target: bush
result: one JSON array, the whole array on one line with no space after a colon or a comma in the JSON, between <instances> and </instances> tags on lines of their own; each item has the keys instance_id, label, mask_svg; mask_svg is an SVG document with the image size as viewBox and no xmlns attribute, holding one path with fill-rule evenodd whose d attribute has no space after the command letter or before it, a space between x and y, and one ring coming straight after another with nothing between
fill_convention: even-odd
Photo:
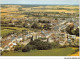
<instances>
[{"instance_id":1,"label":"bush","mask_svg":"<svg viewBox=\"0 0 80 59\"><path fill-rule=\"evenodd\" d=\"M75 52L78 52L79 50L80 49L76 49Z\"/></svg>"},{"instance_id":2,"label":"bush","mask_svg":"<svg viewBox=\"0 0 80 59\"><path fill-rule=\"evenodd\" d=\"M65 45L64 46L60 46L60 48L65 48L69 46Z\"/></svg>"},{"instance_id":3,"label":"bush","mask_svg":"<svg viewBox=\"0 0 80 59\"><path fill-rule=\"evenodd\" d=\"M35 45L41 43L43 41L36 39L38 40L31 41L29 44L31 45Z\"/></svg>"},{"instance_id":4,"label":"bush","mask_svg":"<svg viewBox=\"0 0 80 59\"><path fill-rule=\"evenodd\" d=\"M23 49L22 48L25 46L23 45L19 45L19 44L15 47L14 51L18 51Z\"/></svg>"},{"instance_id":5,"label":"bush","mask_svg":"<svg viewBox=\"0 0 80 59\"><path fill-rule=\"evenodd\" d=\"M77 28L75 32L76 35L79 36L79 28Z\"/></svg>"},{"instance_id":6,"label":"bush","mask_svg":"<svg viewBox=\"0 0 80 59\"><path fill-rule=\"evenodd\" d=\"M51 43L52 47L55 48L60 48L61 47L59 43L58 42L55 42Z\"/></svg>"},{"instance_id":7,"label":"bush","mask_svg":"<svg viewBox=\"0 0 80 59\"><path fill-rule=\"evenodd\" d=\"M52 45L46 42L42 42L41 44L36 45L36 48L39 50L47 50L52 48Z\"/></svg>"},{"instance_id":8,"label":"bush","mask_svg":"<svg viewBox=\"0 0 80 59\"><path fill-rule=\"evenodd\" d=\"M75 27L71 27L69 25L66 29L67 33L71 34L69 35L74 35L79 36L79 29L78 27L75 31L74 28Z\"/></svg>"},{"instance_id":9,"label":"bush","mask_svg":"<svg viewBox=\"0 0 80 59\"><path fill-rule=\"evenodd\" d=\"M17 51L21 49L19 46L16 46L14 50L15 51Z\"/></svg>"},{"instance_id":10,"label":"bush","mask_svg":"<svg viewBox=\"0 0 80 59\"><path fill-rule=\"evenodd\" d=\"M9 52L9 50L3 50L5 51L1 51L1 55L3 55L5 53Z\"/></svg>"},{"instance_id":11,"label":"bush","mask_svg":"<svg viewBox=\"0 0 80 59\"><path fill-rule=\"evenodd\" d=\"M50 43L41 41L42 40L37 39L33 41L32 41L28 44L22 49L22 52L28 52L28 51L36 49L41 50L47 50L52 48L52 45Z\"/></svg>"},{"instance_id":12,"label":"bush","mask_svg":"<svg viewBox=\"0 0 80 59\"><path fill-rule=\"evenodd\" d=\"M35 23L30 27L34 28L38 28L38 24L36 23Z\"/></svg>"},{"instance_id":13,"label":"bush","mask_svg":"<svg viewBox=\"0 0 80 59\"><path fill-rule=\"evenodd\" d=\"M41 50L45 50L53 48L52 47L52 45L51 44L47 42L43 42L43 41L37 39L37 40L31 42L28 44L35 46L35 49Z\"/></svg>"},{"instance_id":14,"label":"bush","mask_svg":"<svg viewBox=\"0 0 80 59\"><path fill-rule=\"evenodd\" d=\"M5 50L2 52L9 52L9 50Z\"/></svg>"},{"instance_id":15,"label":"bush","mask_svg":"<svg viewBox=\"0 0 80 59\"><path fill-rule=\"evenodd\" d=\"M22 50L22 52L27 52L31 50L32 50L33 46L32 45L29 45L25 46Z\"/></svg>"}]
</instances>

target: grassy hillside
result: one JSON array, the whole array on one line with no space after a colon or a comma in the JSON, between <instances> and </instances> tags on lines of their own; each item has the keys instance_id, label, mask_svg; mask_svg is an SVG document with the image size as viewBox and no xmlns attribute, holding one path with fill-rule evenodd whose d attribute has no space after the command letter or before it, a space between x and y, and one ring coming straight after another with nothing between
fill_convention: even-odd
<instances>
[{"instance_id":1,"label":"grassy hillside","mask_svg":"<svg viewBox=\"0 0 80 59\"><path fill-rule=\"evenodd\" d=\"M33 50L29 52L11 52L3 53L3 56L67 56L73 53L74 51L75 53L75 50L71 48L60 48L58 49L57 47L56 49L48 50Z\"/></svg>"}]
</instances>

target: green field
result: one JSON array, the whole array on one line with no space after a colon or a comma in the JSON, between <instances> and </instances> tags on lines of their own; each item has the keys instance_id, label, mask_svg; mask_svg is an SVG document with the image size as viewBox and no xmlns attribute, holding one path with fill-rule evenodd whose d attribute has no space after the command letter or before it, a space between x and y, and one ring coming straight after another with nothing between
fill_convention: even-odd
<instances>
[{"instance_id":1,"label":"green field","mask_svg":"<svg viewBox=\"0 0 80 59\"><path fill-rule=\"evenodd\" d=\"M10 33L14 32L15 31L19 31L19 32L26 29L27 28L23 28L13 27L0 27L2 28L1 33L2 37L8 35ZM16 30L13 30L14 29Z\"/></svg>"},{"instance_id":2,"label":"green field","mask_svg":"<svg viewBox=\"0 0 80 59\"><path fill-rule=\"evenodd\" d=\"M66 56L71 55L74 51L75 53L75 50L71 48L55 48L57 49L47 50L33 50L29 52L7 52L3 53L2 57L3 56Z\"/></svg>"},{"instance_id":3,"label":"green field","mask_svg":"<svg viewBox=\"0 0 80 59\"><path fill-rule=\"evenodd\" d=\"M4 29L8 28L9 29L14 29L20 31L25 30L23 29L27 29L25 28L14 27L1 27Z\"/></svg>"},{"instance_id":4,"label":"green field","mask_svg":"<svg viewBox=\"0 0 80 59\"><path fill-rule=\"evenodd\" d=\"M15 31L13 30L8 29L4 29L2 30L1 31L1 35L4 36L8 35L10 33Z\"/></svg>"}]
</instances>

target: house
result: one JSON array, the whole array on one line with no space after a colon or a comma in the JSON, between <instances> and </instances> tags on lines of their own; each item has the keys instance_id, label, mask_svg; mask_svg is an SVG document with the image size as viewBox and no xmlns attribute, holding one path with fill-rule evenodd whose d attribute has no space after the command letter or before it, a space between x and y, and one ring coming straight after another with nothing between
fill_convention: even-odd
<instances>
[{"instance_id":1,"label":"house","mask_svg":"<svg viewBox=\"0 0 80 59\"><path fill-rule=\"evenodd\" d=\"M6 50L10 50L10 47L9 46L5 46L3 49L3 51Z\"/></svg>"},{"instance_id":2,"label":"house","mask_svg":"<svg viewBox=\"0 0 80 59\"><path fill-rule=\"evenodd\" d=\"M63 41L59 41L59 44L63 46L64 44L64 42Z\"/></svg>"},{"instance_id":3,"label":"house","mask_svg":"<svg viewBox=\"0 0 80 59\"><path fill-rule=\"evenodd\" d=\"M69 42L71 42L71 39L66 40Z\"/></svg>"},{"instance_id":4,"label":"house","mask_svg":"<svg viewBox=\"0 0 80 59\"><path fill-rule=\"evenodd\" d=\"M68 34L68 39L76 39L76 35L72 35Z\"/></svg>"},{"instance_id":5,"label":"house","mask_svg":"<svg viewBox=\"0 0 80 59\"><path fill-rule=\"evenodd\" d=\"M21 36L20 38L18 38L16 39L17 43L21 42L23 39Z\"/></svg>"},{"instance_id":6,"label":"house","mask_svg":"<svg viewBox=\"0 0 80 59\"><path fill-rule=\"evenodd\" d=\"M3 51L3 49L4 48L0 47L0 51Z\"/></svg>"}]
</instances>

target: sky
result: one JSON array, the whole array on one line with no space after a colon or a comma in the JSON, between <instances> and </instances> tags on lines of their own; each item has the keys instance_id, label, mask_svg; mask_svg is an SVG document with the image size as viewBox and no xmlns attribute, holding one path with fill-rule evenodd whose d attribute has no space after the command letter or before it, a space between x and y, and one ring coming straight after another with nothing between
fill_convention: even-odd
<instances>
[{"instance_id":1,"label":"sky","mask_svg":"<svg viewBox=\"0 0 80 59\"><path fill-rule=\"evenodd\" d=\"M78 5L79 4L79 0L0 0L0 4L44 4L57 5L57 4L60 5Z\"/></svg>"}]
</instances>

